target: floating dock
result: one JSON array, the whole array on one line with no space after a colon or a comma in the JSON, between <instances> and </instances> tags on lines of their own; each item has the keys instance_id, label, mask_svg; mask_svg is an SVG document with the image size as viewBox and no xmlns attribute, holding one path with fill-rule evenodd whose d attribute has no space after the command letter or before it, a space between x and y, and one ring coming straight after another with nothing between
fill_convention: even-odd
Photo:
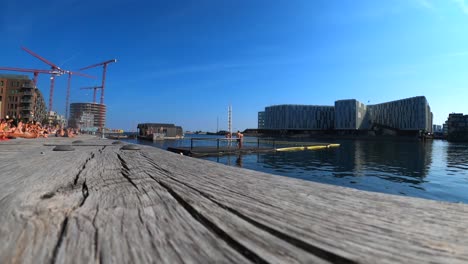
<instances>
[{"instance_id":1,"label":"floating dock","mask_svg":"<svg viewBox=\"0 0 468 264\"><path fill-rule=\"evenodd\" d=\"M19 139L0 142L0 263L246 263L468 263L468 204L443 202L364 191L274 175L220 164L213 162L179 155L150 146L116 144L123 142L82 136L77 138ZM60 149L69 151L54 151L59 144Z\"/></svg>"}]
</instances>

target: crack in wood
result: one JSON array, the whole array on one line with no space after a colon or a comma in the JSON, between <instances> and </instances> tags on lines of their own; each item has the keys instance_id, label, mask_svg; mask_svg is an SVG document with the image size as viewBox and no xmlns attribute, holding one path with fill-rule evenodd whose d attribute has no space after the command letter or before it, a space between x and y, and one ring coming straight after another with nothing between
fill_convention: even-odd
<instances>
[{"instance_id":1,"label":"crack in wood","mask_svg":"<svg viewBox=\"0 0 468 264\"><path fill-rule=\"evenodd\" d=\"M140 152L141 154L147 161L149 163L155 168L160 171L164 172L168 174L172 174L173 173L168 170L163 168L156 163L149 157L144 153L142 152Z\"/></svg>"},{"instance_id":2,"label":"crack in wood","mask_svg":"<svg viewBox=\"0 0 468 264\"><path fill-rule=\"evenodd\" d=\"M74 185L77 185L79 178L81 174L85 169L88 162L95 157L95 154L92 152L89 158L86 159L81 168L75 177L74 181Z\"/></svg>"},{"instance_id":3,"label":"crack in wood","mask_svg":"<svg viewBox=\"0 0 468 264\"><path fill-rule=\"evenodd\" d=\"M53 197L54 195L55 197L55 192L48 192L39 197L42 199L49 199Z\"/></svg>"},{"instance_id":4,"label":"crack in wood","mask_svg":"<svg viewBox=\"0 0 468 264\"><path fill-rule=\"evenodd\" d=\"M164 188L192 217L206 228L215 234L221 239L227 243L230 247L250 261L254 263L268 263L267 261L243 245L228 234L221 228L207 218L186 201L176 192L168 185L157 179L148 173L146 174Z\"/></svg>"},{"instance_id":5,"label":"crack in wood","mask_svg":"<svg viewBox=\"0 0 468 264\"><path fill-rule=\"evenodd\" d=\"M51 263L53 264L57 262L57 258L59 250L63 242L64 238L66 235L66 230L68 225L68 221L69 219L67 215L61 225L61 231L60 229L58 240L55 246L54 247L52 254Z\"/></svg>"},{"instance_id":6,"label":"crack in wood","mask_svg":"<svg viewBox=\"0 0 468 264\"><path fill-rule=\"evenodd\" d=\"M100 252L99 247L99 230L96 224L96 221L99 210L99 204L97 204L96 208L96 212L93 218L92 223L93 226L95 230L94 239L94 253L95 259L97 263L104 263L103 260L102 252ZM99 258L99 262L97 261Z\"/></svg>"},{"instance_id":7,"label":"crack in wood","mask_svg":"<svg viewBox=\"0 0 468 264\"><path fill-rule=\"evenodd\" d=\"M82 185L82 192L83 198L79 206L82 207L87 199L89 195L89 190L86 183L86 178Z\"/></svg>"},{"instance_id":8,"label":"crack in wood","mask_svg":"<svg viewBox=\"0 0 468 264\"><path fill-rule=\"evenodd\" d=\"M139 190L138 186L137 186L129 176L130 176L129 172L130 170L128 166L127 165L126 161L122 158L120 154L117 154L117 156L120 161L122 167L121 170L121 175L130 183L138 190Z\"/></svg>"},{"instance_id":9,"label":"crack in wood","mask_svg":"<svg viewBox=\"0 0 468 264\"><path fill-rule=\"evenodd\" d=\"M173 173L167 170L162 168L153 162L148 156L141 155L146 158L151 165L156 169L167 173L167 177L180 184L187 187L203 196L219 206L225 210L237 216L258 228L263 230L268 233L285 241L312 254L318 257L333 263L338 263L353 264L357 263L356 261L343 257L334 253L313 245L272 228L257 221L234 209L215 200L212 195L199 190L173 177ZM149 177L161 184L162 183L146 171L146 173Z\"/></svg>"}]
</instances>

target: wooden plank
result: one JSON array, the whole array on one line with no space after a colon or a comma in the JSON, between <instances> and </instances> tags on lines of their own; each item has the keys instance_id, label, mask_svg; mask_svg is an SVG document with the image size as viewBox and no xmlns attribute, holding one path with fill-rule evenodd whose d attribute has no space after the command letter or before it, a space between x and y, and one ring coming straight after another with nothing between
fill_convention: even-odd
<instances>
[{"instance_id":1,"label":"wooden plank","mask_svg":"<svg viewBox=\"0 0 468 264\"><path fill-rule=\"evenodd\" d=\"M42 140L15 140L0 143L0 237L6 243L0 243L0 263L91 263L95 262L130 263L357 263L468 263L468 205L449 203L375 193L310 182L231 167L183 156L147 146L140 146L141 150L121 150L121 145L112 145L113 141L84 137L84 142L69 152L53 152L54 145L72 144L73 139L53 138Z\"/></svg>"}]
</instances>

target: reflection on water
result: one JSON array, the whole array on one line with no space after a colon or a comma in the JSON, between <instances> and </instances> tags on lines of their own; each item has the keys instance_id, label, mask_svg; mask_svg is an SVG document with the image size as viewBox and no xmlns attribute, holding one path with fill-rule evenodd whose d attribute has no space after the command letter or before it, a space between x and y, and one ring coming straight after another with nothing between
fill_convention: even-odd
<instances>
[{"instance_id":1,"label":"reflection on water","mask_svg":"<svg viewBox=\"0 0 468 264\"><path fill-rule=\"evenodd\" d=\"M203 158L231 166L236 166L279 175L360 189L364 190L432 199L468 203L468 194L465 190L468 185L468 144L456 143L451 143L444 141L430 141L426 142L410 141L371 141L345 140L336 142L342 145L338 148L309 151L267 153L247 155L238 155ZM169 145L186 146L190 144L184 141L146 143L154 146L165 148Z\"/></svg>"},{"instance_id":2,"label":"reflection on water","mask_svg":"<svg viewBox=\"0 0 468 264\"><path fill-rule=\"evenodd\" d=\"M419 196L415 190L424 191L424 186L431 162L432 142L423 143L419 142L396 142L374 141L342 141L340 148L315 151L274 153L257 155L258 163L248 168L282 175L326 183L373 191L397 194Z\"/></svg>"},{"instance_id":3,"label":"reflection on water","mask_svg":"<svg viewBox=\"0 0 468 264\"><path fill-rule=\"evenodd\" d=\"M244 156L243 167L274 174L371 191L455 202L463 202L468 203L468 194L465 189L468 185L468 144L454 144L443 141L430 141L426 142L410 141L398 141L394 142L382 141L367 141L349 140L338 142L342 145L338 148L315 151L283 152ZM230 157L218 157L215 161L226 164Z\"/></svg>"},{"instance_id":4,"label":"reflection on water","mask_svg":"<svg viewBox=\"0 0 468 264\"><path fill-rule=\"evenodd\" d=\"M462 173L466 175L466 173L468 169L468 146L465 144L453 143L448 145L447 150L447 174L450 175L456 175L460 173Z\"/></svg>"}]
</instances>

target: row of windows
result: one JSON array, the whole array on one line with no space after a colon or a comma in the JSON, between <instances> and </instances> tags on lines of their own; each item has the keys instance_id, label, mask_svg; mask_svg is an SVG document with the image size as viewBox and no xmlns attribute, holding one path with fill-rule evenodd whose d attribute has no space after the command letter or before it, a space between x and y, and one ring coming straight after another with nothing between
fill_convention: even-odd
<instances>
[{"instance_id":1,"label":"row of windows","mask_svg":"<svg viewBox=\"0 0 468 264\"><path fill-rule=\"evenodd\" d=\"M12 87L19 87L20 86L20 82L18 81L14 82L16 81L11 81L10 84Z\"/></svg>"},{"instance_id":2,"label":"row of windows","mask_svg":"<svg viewBox=\"0 0 468 264\"><path fill-rule=\"evenodd\" d=\"M18 102L19 100L17 96L8 96L9 103L10 102Z\"/></svg>"},{"instance_id":3,"label":"row of windows","mask_svg":"<svg viewBox=\"0 0 468 264\"><path fill-rule=\"evenodd\" d=\"M13 87L20 87L20 82L18 81L10 81L10 86ZM0 82L0 86L4 86L5 84L5 83L2 79Z\"/></svg>"}]
</instances>

